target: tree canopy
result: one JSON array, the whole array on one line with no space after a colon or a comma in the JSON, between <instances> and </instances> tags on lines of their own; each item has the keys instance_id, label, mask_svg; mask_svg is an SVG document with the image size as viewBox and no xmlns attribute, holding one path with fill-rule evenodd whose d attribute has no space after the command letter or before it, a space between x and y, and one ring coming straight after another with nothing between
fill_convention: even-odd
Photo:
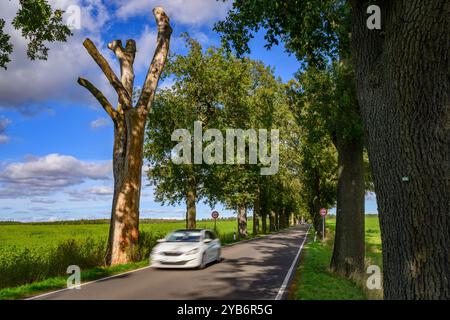
<instances>
[{"instance_id":1,"label":"tree canopy","mask_svg":"<svg viewBox=\"0 0 450 320\"><path fill-rule=\"evenodd\" d=\"M63 11L59 9L53 10L47 0L19 0L20 7L13 20L12 25L15 29L20 30L22 35L27 41L27 56L32 60L47 60L49 49L46 44L48 42L64 42L72 34L68 26L63 23ZM5 20L0 18L0 67L6 69L8 64L11 60L10 56L14 48L10 41L11 36L5 32Z\"/></svg>"}]
</instances>

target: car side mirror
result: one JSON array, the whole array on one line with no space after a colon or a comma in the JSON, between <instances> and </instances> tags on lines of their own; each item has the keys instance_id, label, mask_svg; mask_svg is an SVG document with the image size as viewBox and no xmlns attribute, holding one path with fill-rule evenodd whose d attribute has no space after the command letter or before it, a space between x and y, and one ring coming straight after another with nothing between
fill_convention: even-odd
<instances>
[{"instance_id":1,"label":"car side mirror","mask_svg":"<svg viewBox=\"0 0 450 320\"><path fill-rule=\"evenodd\" d=\"M209 239L204 239L203 242L205 243L209 243L213 240Z\"/></svg>"},{"instance_id":2,"label":"car side mirror","mask_svg":"<svg viewBox=\"0 0 450 320\"><path fill-rule=\"evenodd\" d=\"M159 239L158 238L157 243L161 243L166 242L166 239L162 238L164 239Z\"/></svg>"}]
</instances>

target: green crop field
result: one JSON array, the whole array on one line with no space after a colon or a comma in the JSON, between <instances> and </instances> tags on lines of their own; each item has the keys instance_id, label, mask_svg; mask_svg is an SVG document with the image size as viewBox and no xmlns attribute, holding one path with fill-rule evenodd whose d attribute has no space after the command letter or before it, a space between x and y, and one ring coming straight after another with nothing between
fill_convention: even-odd
<instances>
[{"instance_id":1,"label":"green crop field","mask_svg":"<svg viewBox=\"0 0 450 320\"><path fill-rule=\"evenodd\" d=\"M0 250L14 248L19 249L26 248L31 249L38 248L53 247L57 244L66 240L85 240L89 238L96 240L101 240L106 241L108 235L109 225L106 223L95 223L89 222L85 223L78 221L73 222L30 224L26 223L20 224L12 223L14 224L0 224ZM185 222L181 221L173 221L159 222L140 222L140 230L155 235L162 236L173 230L180 229L185 227ZM237 228L237 222L234 220L225 220L219 219L217 222L217 230L220 235L232 234ZM214 228L214 222L209 220L197 221L197 228ZM252 225L250 220L248 229L251 231Z\"/></svg>"},{"instance_id":2,"label":"green crop field","mask_svg":"<svg viewBox=\"0 0 450 320\"><path fill-rule=\"evenodd\" d=\"M78 265L83 270L103 266L109 227L107 221L74 221L68 222L36 223L32 224L24 223L0 223L0 289L22 285L66 274L66 270L69 265ZM185 223L181 221L149 221L145 220L140 223L141 234L135 260L140 261L147 259L152 248L156 244L156 240L161 238L171 231L185 227ZM237 228L237 222L233 219L229 220L219 219L217 223L217 231L223 244L233 242L233 234ZM197 221L197 227L214 229L214 222L210 220ZM248 230L252 229L252 224L249 220Z\"/></svg>"}]
</instances>

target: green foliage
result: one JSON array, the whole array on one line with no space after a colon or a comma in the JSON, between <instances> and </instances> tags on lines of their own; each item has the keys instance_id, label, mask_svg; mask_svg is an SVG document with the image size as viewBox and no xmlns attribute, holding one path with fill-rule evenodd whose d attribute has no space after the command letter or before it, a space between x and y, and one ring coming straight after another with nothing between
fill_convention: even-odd
<instances>
[{"instance_id":1,"label":"green foliage","mask_svg":"<svg viewBox=\"0 0 450 320\"><path fill-rule=\"evenodd\" d=\"M301 129L298 136L300 141L298 150L301 155L299 167L299 177L302 187L301 197L302 201L301 204L305 211L313 215L317 214L320 207L330 208L335 205L336 199L337 177L337 153L333 143L330 127L332 127L332 121L327 121L333 112L333 108L331 105L332 98L325 93L330 92L330 79L317 69L309 69L315 71L303 74L302 83L302 87L297 81L291 81L287 87L287 91L290 101L290 106L296 116L296 121Z\"/></svg>"},{"instance_id":2,"label":"green foliage","mask_svg":"<svg viewBox=\"0 0 450 320\"><path fill-rule=\"evenodd\" d=\"M347 1L325 0L247 0L233 2L233 7L225 20L216 24L214 29L221 33L223 41L234 48L240 55L250 52L248 43L261 28L265 31L266 48L270 48L273 44L277 45L280 40L284 42L288 50L296 55L299 61L303 61L318 66L326 66L328 58L336 58L340 53L349 51L350 25L350 7Z\"/></svg>"},{"instance_id":3,"label":"green foliage","mask_svg":"<svg viewBox=\"0 0 450 320\"><path fill-rule=\"evenodd\" d=\"M291 82L288 88L289 103L294 114L301 131L300 137L301 145L297 150L302 154L300 170L302 183L303 206L310 212L316 212L318 206L331 206L335 203L336 173L336 152L332 148L350 142L362 142L363 133L356 94L353 68L350 64L350 6L348 1L322 0L293 0L287 1L273 0L250 0L248 1L236 1L225 20L216 24L215 29L221 33L222 41L230 48L234 48L239 55L249 53L249 40L260 30L264 30L267 48L282 41L288 51L294 53L298 60L305 63L297 75L298 82ZM370 187L370 175L366 175L367 186Z\"/></svg>"},{"instance_id":4,"label":"green foliage","mask_svg":"<svg viewBox=\"0 0 450 320\"><path fill-rule=\"evenodd\" d=\"M20 7L15 17L12 22L14 28L21 31L23 36L28 42L27 55L32 60L38 59L43 60L47 59L49 50L45 43L48 42L62 42L66 41L68 37L72 35L70 30L63 22L63 10L53 10L46 0L19 0ZM4 33L3 29L5 23L4 19L0 19L0 67L5 68L7 64L10 60L9 56L12 52L13 48L10 42L10 36Z\"/></svg>"},{"instance_id":5,"label":"green foliage","mask_svg":"<svg viewBox=\"0 0 450 320\"><path fill-rule=\"evenodd\" d=\"M292 97L292 106L298 118L300 117L301 125L308 130L319 139L321 135L328 134L336 147L338 147L338 141L349 142L357 141L358 143L362 143L363 130L359 112L359 106L357 101L354 83L354 77L353 68L344 60L334 62L324 69L320 69L310 66L304 71L297 74L298 84L294 83L291 87L291 93L295 93L299 97ZM307 109L306 114L300 115L301 111Z\"/></svg>"},{"instance_id":6,"label":"green foliage","mask_svg":"<svg viewBox=\"0 0 450 320\"><path fill-rule=\"evenodd\" d=\"M13 51L13 47L10 43L10 37L9 35L4 33L5 20L1 19L0 20L0 67L5 67L8 62L10 62L9 56L12 52Z\"/></svg>"},{"instance_id":7,"label":"green foliage","mask_svg":"<svg viewBox=\"0 0 450 320\"><path fill-rule=\"evenodd\" d=\"M186 35L188 54L172 56L164 72L166 77L173 81L171 88L160 90L155 99L152 112L149 117L145 154L150 167L148 173L151 183L156 186L156 200L170 204L179 203L185 199L189 186L195 185L197 200L202 199L211 205L219 201L232 208L242 205L252 206L258 195L259 185L267 185L268 180L278 181L278 189L285 181L283 194L290 198L290 202L298 203L292 199L291 188L295 183L293 172L296 142L295 131L297 127L294 117L289 109L283 85L280 80L275 78L273 70L265 66L260 62L247 59L239 59L223 48L212 47L204 50L198 42ZM225 138L227 129L268 129L280 129L281 156L280 174L270 178L263 179L260 175L261 164L250 164L247 156L245 164L225 165L188 164L174 165L171 160L171 151L177 142L171 141L171 135L174 129L188 129L193 137L193 121L202 121L204 131L211 128L218 129ZM226 155L225 146L222 154ZM273 194L280 195L280 191Z\"/></svg>"}]
</instances>

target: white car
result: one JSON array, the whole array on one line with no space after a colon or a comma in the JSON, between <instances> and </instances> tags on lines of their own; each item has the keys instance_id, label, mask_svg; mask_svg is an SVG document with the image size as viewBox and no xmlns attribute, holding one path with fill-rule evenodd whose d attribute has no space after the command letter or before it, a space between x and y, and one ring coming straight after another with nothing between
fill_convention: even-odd
<instances>
[{"instance_id":1,"label":"white car","mask_svg":"<svg viewBox=\"0 0 450 320\"><path fill-rule=\"evenodd\" d=\"M202 269L208 264L215 261L219 262L221 258L221 244L215 233L211 230L203 229L184 229L178 230L171 233L163 239L159 240L157 245L154 248L150 256L151 266L157 268L197 268Z\"/></svg>"}]
</instances>

